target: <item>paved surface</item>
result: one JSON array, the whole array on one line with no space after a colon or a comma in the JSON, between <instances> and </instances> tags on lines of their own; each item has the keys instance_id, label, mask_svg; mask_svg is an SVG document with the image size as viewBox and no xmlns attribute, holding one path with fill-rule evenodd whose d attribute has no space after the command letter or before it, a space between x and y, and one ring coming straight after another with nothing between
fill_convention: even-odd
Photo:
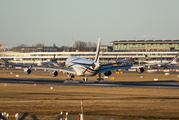
<instances>
[{"instance_id":1,"label":"paved surface","mask_svg":"<svg viewBox=\"0 0 179 120\"><path fill-rule=\"evenodd\" d=\"M168 81L153 81L135 82L123 82L105 81L88 81L74 80L75 81L65 80L60 79L58 80L43 79L35 78L0 78L0 83L14 83L31 84L47 84L64 85L72 85L95 86L100 86L117 87L135 87L152 88L171 88L178 89L179 87L179 82L177 81L172 80ZM0 66L0 70L11 69L11 70L15 70L15 68L9 68L6 66L5 68L1 68ZM157 71L150 74L154 74L157 73L161 73L163 74L165 72L161 72ZM172 74L179 74L179 72L172 72ZM125 72L136 72L134 71L122 71Z\"/></svg>"},{"instance_id":2,"label":"paved surface","mask_svg":"<svg viewBox=\"0 0 179 120\"><path fill-rule=\"evenodd\" d=\"M135 82L123 82L105 81L81 81L76 80L72 81L68 80L51 80L47 79L29 78L0 78L0 83L10 83L27 84L45 84L62 85L70 85L87 86L96 86L113 87L133 87L150 88L168 88L179 89L179 82L177 81L172 81L174 80L168 81L153 81Z\"/></svg>"}]
</instances>

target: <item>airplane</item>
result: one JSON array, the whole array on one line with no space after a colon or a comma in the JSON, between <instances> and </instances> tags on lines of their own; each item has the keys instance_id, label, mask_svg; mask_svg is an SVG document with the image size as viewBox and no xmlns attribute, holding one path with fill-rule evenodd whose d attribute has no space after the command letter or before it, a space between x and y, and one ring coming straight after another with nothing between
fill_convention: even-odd
<instances>
[{"instance_id":1,"label":"airplane","mask_svg":"<svg viewBox=\"0 0 179 120\"><path fill-rule=\"evenodd\" d=\"M8 64L11 65L9 64L16 66L20 65L24 66L24 64L29 64L26 66L30 65L37 66L46 66L53 67L51 66L62 67L63 65L63 63L57 63L55 58L55 54L53 59L50 59L50 61L34 61L36 60L23 61L23 59L21 58L16 58L16 56L13 60L9 61L7 59L1 58L2 60L6 62L6 64Z\"/></svg>"},{"instance_id":2,"label":"airplane","mask_svg":"<svg viewBox=\"0 0 179 120\"><path fill-rule=\"evenodd\" d=\"M95 59L93 60L91 60L79 57L73 56L69 57L66 61L65 63L65 67L52 68L48 67L38 67L26 66L28 67L24 68L24 72L27 74L29 74L31 73L31 69L36 69L51 70L50 74L55 77L56 76L58 75L58 71L65 72L67 73L69 79L71 80L76 76L74 75L84 77L83 80L86 81L88 80L88 77L94 76L98 74L99 78L96 80L103 80L101 77L101 73L104 73L105 76L109 76L113 73L110 71L114 70L123 69L129 70L127 69L135 68L137 73L143 73L144 71L144 70L143 66L133 66L133 64L120 65L112 66L114 65L110 63L106 64L101 64L99 61L100 47L100 43L101 39L99 38L97 47L96 52Z\"/></svg>"},{"instance_id":3,"label":"airplane","mask_svg":"<svg viewBox=\"0 0 179 120\"><path fill-rule=\"evenodd\" d=\"M129 61L127 60L118 60L117 56L116 54L116 58L115 62L118 64L127 63L128 65Z\"/></svg>"},{"instance_id":4,"label":"airplane","mask_svg":"<svg viewBox=\"0 0 179 120\"><path fill-rule=\"evenodd\" d=\"M41 61L37 63L37 66L51 66L49 67L53 66L62 67L62 65L57 63L55 57L55 56L54 54L54 58L49 61L42 61L41 63Z\"/></svg>"},{"instance_id":5,"label":"airplane","mask_svg":"<svg viewBox=\"0 0 179 120\"><path fill-rule=\"evenodd\" d=\"M146 64L143 65L146 66L155 66L159 68L167 68L169 67L174 68L170 65L173 64L179 64L176 62L176 58L179 56L177 54L172 60L168 61L165 60L164 62L162 59L162 53L161 55L161 60L159 61L150 61L148 56L146 55L145 54L146 62L145 60Z\"/></svg>"}]
</instances>

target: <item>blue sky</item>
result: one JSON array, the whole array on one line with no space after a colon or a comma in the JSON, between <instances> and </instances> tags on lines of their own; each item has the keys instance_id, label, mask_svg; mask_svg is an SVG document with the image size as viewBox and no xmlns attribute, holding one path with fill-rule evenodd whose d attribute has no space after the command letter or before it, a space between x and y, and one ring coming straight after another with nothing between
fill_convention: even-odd
<instances>
[{"instance_id":1,"label":"blue sky","mask_svg":"<svg viewBox=\"0 0 179 120\"><path fill-rule=\"evenodd\" d=\"M89 42L93 42L97 43L98 37L102 38L102 45L108 45L112 40L128 39L126 40L134 39L134 35L136 39L144 39L143 36L145 36L145 39L152 39L153 35L155 39L172 38L179 38L179 14L178 16L179 8L179 0L0 0L0 43L8 43L15 42L20 43L17 45L23 44L34 45L38 43L44 43L50 45L54 43L59 47L64 45L68 46L72 46L72 37L74 38L74 42L78 40ZM10 45L13 46L18 46L16 45Z\"/></svg>"}]
</instances>

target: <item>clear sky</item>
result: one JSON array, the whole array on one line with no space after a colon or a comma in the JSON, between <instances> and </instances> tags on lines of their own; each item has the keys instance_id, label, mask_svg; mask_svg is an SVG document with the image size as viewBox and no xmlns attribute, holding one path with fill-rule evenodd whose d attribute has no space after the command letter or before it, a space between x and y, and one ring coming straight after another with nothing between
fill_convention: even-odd
<instances>
[{"instance_id":1,"label":"clear sky","mask_svg":"<svg viewBox=\"0 0 179 120\"><path fill-rule=\"evenodd\" d=\"M8 43L15 42L19 43L18 45L22 44L35 45L38 43L44 43L50 45L54 43L59 47L64 45L68 46L72 46L72 37L74 38L74 42L78 40L89 42L93 42L97 43L98 37L102 38L102 45L108 45L112 40L133 39L140 39L144 39L143 36L145 36L145 39L152 39L153 35L155 39L172 38L179 38L179 0L0 0L0 43Z\"/></svg>"}]
</instances>

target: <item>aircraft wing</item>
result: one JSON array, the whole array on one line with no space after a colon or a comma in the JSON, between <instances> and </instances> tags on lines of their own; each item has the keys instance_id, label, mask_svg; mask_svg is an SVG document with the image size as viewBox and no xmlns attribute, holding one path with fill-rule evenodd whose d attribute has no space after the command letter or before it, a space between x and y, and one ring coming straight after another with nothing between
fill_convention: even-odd
<instances>
[{"instance_id":1,"label":"aircraft wing","mask_svg":"<svg viewBox=\"0 0 179 120\"><path fill-rule=\"evenodd\" d=\"M108 71L122 69L128 69L132 68L133 65L131 64L127 64L129 65L124 65L110 66L101 66L101 68L99 72L100 73L102 73Z\"/></svg>"},{"instance_id":2,"label":"aircraft wing","mask_svg":"<svg viewBox=\"0 0 179 120\"><path fill-rule=\"evenodd\" d=\"M146 63L148 64L143 64L146 66L157 65L162 63Z\"/></svg>"},{"instance_id":3,"label":"aircraft wing","mask_svg":"<svg viewBox=\"0 0 179 120\"><path fill-rule=\"evenodd\" d=\"M164 62L160 63L150 63L144 64L145 66L158 65L162 64L163 65L170 65L172 63L168 62Z\"/></svg>"},{"instance_id":4,"label":"aircraft wing","mask_svg":"<svg viewBox=\"0 0 179 120\"><path fill-rule=\"evenodd\" d=\"M164 66L174 69L175 68L171 66L171 63L167 62L165 63L153 63L145 64L145 66L148 66L157 65L157 66L161 64Z\"/></svg>"},{"instance_id":5,"label":"aircraft wing","mask_svg":"<svg viewBox=\"0 0 179 120\"><path fill-rule=\"evenodd\" d=\"M168 67L172 69L173 69L175 68L170 65L165 65Z\"/></svg>"},{"instance_id":6,"label":"aircraft wing","mask_svg":"<svg viewBox=\"0 0 179 120\"><path fill-rule=\"evenodd\" d=\"M9 63L5 63L5 65L20 66L21 67L27 67L31 68L33 66L25 64L21 64Z\"/></svg>"},{"instance_id":7,"label":"aircraft wing","mask_svg":"<svg viewBox=\"0 0 179 120\"><path fill-rule=\"evenodd\" d=\"M35 69L38 70L36 69L41 70L49 70L58 71L67 72L75 75L76 73L72 68L66 67L59 67L57 68L53 67L55 68L51 67L53 68L49 67L34 67L31 69Z\"/></svg>"}]
</instances>

